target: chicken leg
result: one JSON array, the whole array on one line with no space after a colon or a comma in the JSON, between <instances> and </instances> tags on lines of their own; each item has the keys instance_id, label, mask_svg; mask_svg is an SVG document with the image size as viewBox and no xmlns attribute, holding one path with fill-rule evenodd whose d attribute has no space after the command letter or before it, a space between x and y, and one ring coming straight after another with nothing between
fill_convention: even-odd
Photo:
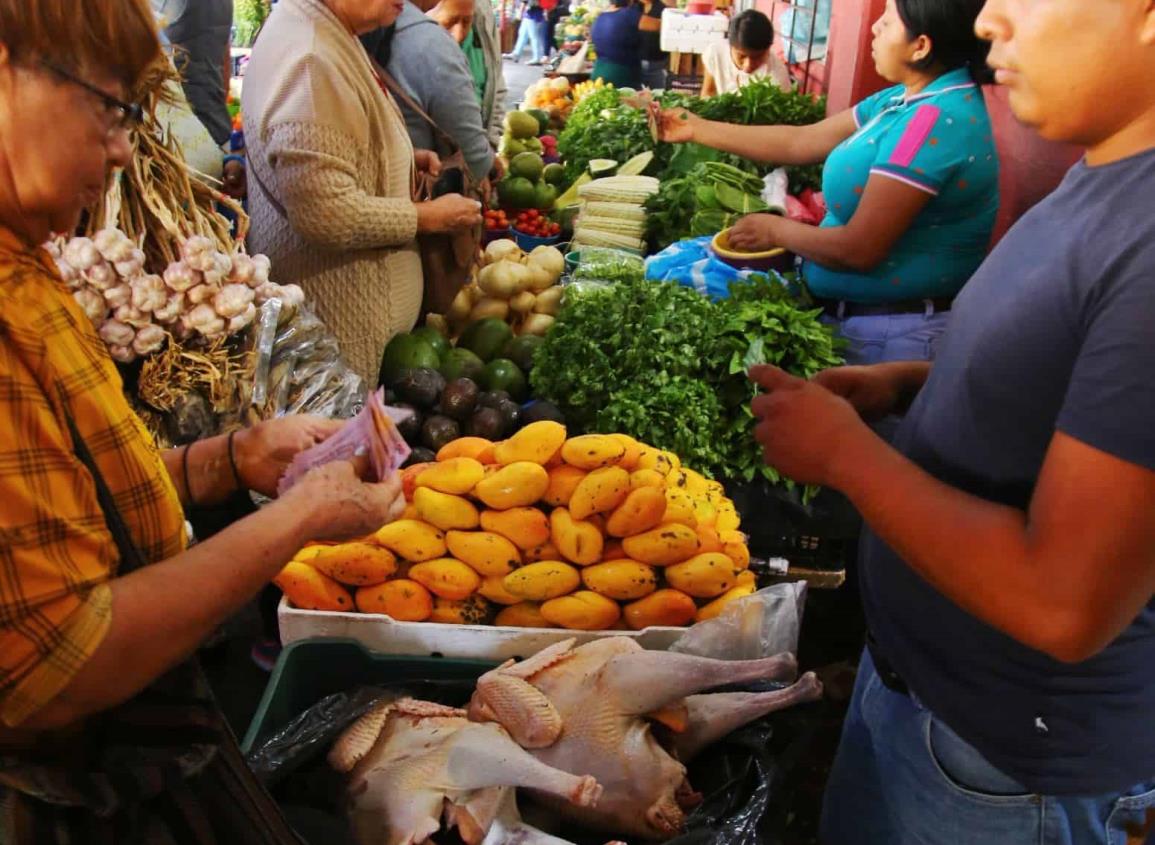
<instances>
[{"instance_id":1,"label":"chicken leg","mask_svg":"<svg viewBox=\"0 0 1155 845\"><path fill-rule=\"evenodd\" d=\"M686 764L706 747L735 730L769 713L802 703L818 700L822 694L822 686L814 673L809 672L787 689L761 693L720 693L692 696L684 700L689 720L685 732L673 736L673 744L679 760Z\"/></svg>"},{"instance_id":2,"label":"chicken leg","mask_svg":"<svg viewBox=\"0 0 1155 845\"><path fill-rule=\"evenodd\" d=\"M671 652L637 651L616 656L606 664L601 677L604 689L611 694L627 714L640 715L658 710L685 697L714 687L747 681L793 679L797 672L797 662L793 654L785 653L763 659L744 661L727 661Z\"/></svg>"}]
</instances>

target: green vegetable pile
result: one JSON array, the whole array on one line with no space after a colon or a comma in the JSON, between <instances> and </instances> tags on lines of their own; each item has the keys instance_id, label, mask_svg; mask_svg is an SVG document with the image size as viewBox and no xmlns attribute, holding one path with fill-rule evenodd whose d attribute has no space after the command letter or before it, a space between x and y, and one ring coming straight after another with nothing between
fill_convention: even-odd
<instances>
[{"instance_id":1,"label":"green vegetable pile","mask_svg":"<svg viewBox=\"0 0 1155 845\"><path fill-rule=\"evenodd\" d=\"M767 207L760 197L763 184L759 178L743 170L718 162L706 162L696 166L687 176L669 178L661 184L659 191L647 201L647 236L658 251L683 238L712 235L732 225L745 214L767 211Z\"/></svg>"},{"instance_id":2,"label":"green vegetable pile","mask_svg":"<svg viewBox=\"0 0 1155 845\"><path fill-rule=\"evenodd\" d=\"M564 129L558 136L558 154L565 164L567 181L571 183L587 170L591 159L609 159L621 163L642 152L652 150L654 146L644 111L621 103L621 95L618 90L607 88L585 97L572 111Z\"/></svg>"},{"instance_id":3,"label":"green vegetable pile","mask_svg":"<svg viewBox=\"0 0 1155 845\"><path fill-rule=\"evenodd\" d=\"M770 362L804 378L840 362L832 332L818 320L819 311L809 310L782 284L759 275L732 286L730 298L713 301L687 287L670 283L646 282L638 271L613 285L569 289L562 311L537 352L531 379L535 395L556 403L576 430L625 433L678 454L688 466L726 481L749 481L760 475L776 483L780 476L764 464L753 434L754 418L749 406L757 391L745 375L749 363Z\"/></svg>"}]
</instances>

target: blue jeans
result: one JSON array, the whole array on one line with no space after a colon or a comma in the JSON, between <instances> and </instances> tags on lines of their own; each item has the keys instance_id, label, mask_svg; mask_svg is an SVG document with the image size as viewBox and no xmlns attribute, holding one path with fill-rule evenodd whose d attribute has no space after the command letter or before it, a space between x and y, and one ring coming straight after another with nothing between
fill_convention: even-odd
<instances>
[{"instance_id":1,"label":"blue jeans","mask_svg":"<svg viewBox=\"0 0 1155 845\"><path fill-rule=\"evenodd\" d=\"M823 321L834 326L847 343L843 353L848 365L867 365L893 361L912 361L933 360L937 343L945 329L949 318L949 312L938 312L931 314L903 314L847 317L842 319L824 316Z\"/></svg>"},{"instance_id":2,"label":"blue jeans","mask_svg":"<svg viewBox=\"0 0 1155 845\"><path fill-rule=\"evenodd\" d=\"M1155 779L1118 794L1083 797L1057 797L1032 794L995 767L912 697L891 691L881 683L868 652L863 654L853 697L825 795L820 840L824 845L1122 845L1141 841L1145 828L1148 811L1155 807Z\"/></svg>"},{"instance_id":3,"label":"blue jeans","mask_svg":"<svg viewBox=\"0 0 1155 845\"><path fill-rule=\"evenodd\" d=\"M547 22L533 20L529 18L523 18L520 23L517 38L511 55L518 60L527 45L532 45L533 61L541 61L545 56L545 50L544 45Z\"/></svg>"}]
</instances>

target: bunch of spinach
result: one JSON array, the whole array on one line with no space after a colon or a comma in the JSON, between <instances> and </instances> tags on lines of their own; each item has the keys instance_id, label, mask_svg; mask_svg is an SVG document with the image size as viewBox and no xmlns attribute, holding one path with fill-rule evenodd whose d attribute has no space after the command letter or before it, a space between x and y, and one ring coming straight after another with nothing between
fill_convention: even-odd
<instances>
[{"instance_id":1,"label":"bunch of spinach","mask_svg":"<svg viewBox=\"0 0 1155 845\"><path fill-rule=\"evenodd\" d=\"M744 373L752 349L763 359L804 377L840 362L831 332L778 281L760 277L733 286L729 299L713 301L682 285L644 281L636 271L614 285L570 290L563 308L536 355L532 379L535 395L557 403L574 430L625 433L678 454L687 465L720 479L748 481L759 475L777 482L777 474L763 464L753 435L754 419L749 407L756 391Z\"/></svg>"},{"instance_id":2,"label":"bunch of spinach","mask_svg":"<svg viewBox=\"0 0 1155 845\"><path fill-rule=\"evenodd\" d=\"M565 163L567 180L571 182L587 171L590 160L609 159L621 163L638 154L653 149L654 143L649 130L645 113L641 110L621 103L621 95L616 89L604 89L586 97L575 107L558 139L558 153Z\"/></svg>"}]
</instances>

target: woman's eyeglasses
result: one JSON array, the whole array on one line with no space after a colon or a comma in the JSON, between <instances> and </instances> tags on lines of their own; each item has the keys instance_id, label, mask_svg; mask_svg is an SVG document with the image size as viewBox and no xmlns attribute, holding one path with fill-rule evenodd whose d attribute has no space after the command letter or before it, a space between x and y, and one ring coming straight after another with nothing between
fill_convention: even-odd
<instances>
[{"instance_id":1,"label":"woman's eyeglasses","mask_svg":"<svg viewBox=\"0 0 1155 845\"><path fill-rule=\"evenodd\" d=\"M131 131L141 124L143 117L143 108L140 104L128 103L110 95L93 85L77 77L52 63L41 59L41 65L64 80L80 87L98 97L103 103L108 114L112 116L110 131L119 130Z\"/></svg>"}]
</instances>

